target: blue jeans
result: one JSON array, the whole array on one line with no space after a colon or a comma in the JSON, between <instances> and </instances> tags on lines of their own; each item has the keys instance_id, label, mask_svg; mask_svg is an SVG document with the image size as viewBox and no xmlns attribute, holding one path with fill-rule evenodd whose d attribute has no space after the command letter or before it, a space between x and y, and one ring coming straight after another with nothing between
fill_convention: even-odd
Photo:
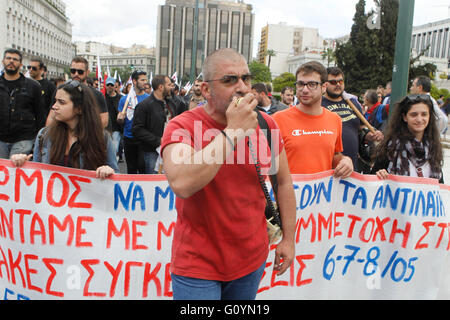
<instances>
[{"instance_id":1,"label":"blue jeans","mask_svg":"<svg viewBox=\"0 0 450 320\"><path fill-rule=\"evenodd\" d=\"M112 132L112 139L114 147L114 150L117 156L119 150L119 146L121 138L121 132L119 131L116 131Z\"/></svg>"},{"instance_id":2,"label":"blue jeans","mask_svg":"<svg viewBox=\"0 0 450 320\"><path fill-rule=\"evenodd\" d=\"M145 174L155 174L159 173L155 170L156 163L159 156L160 155L156 152L144 152L145 170Z\"/></svg>"},{"instance_id":3,"label":"blue jeans","mask_svg":"<svg viewBox=\"0 0 450 320\"><path fill-rule=\"evenodd\" d=\"M22 140L24 141L19 141L15 143L9 143L1 141L0 142L0 158L3 159L10 159L11 156L15 154L32 154L32 151L34 140Z\"/></svg>"},{"instance_id":4,"label":"blue jeans","mask_svg":"<svg viewBox=\"0 0 450 320\"><path fill-rule=\"evenodd\" d=\"M255 300L259 286L266 264L265 262L259 269L252 273L239 279L228 282L226 282L198 279L190 278L171 274L172 282L173 296L174 300Z\"/></svg>"}]
</instances>

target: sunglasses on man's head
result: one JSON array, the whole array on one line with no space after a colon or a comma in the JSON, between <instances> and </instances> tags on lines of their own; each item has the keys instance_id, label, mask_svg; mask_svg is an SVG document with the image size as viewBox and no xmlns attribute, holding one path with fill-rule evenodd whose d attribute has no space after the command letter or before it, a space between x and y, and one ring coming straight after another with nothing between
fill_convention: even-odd
<instances>
[{"instance_id":1,"label":"sunglasses on man's head","mask_svg":"<svg viewBox=\"0 0 450 320\"><path fill-rule=\"evenodd\" d=\"M427 101L431 101L430 96L426 94L413 94L406 96L404 99L409 102L419 102L424 100Z\"/></svg>"},{"instance_id":2,"label":"sunglasses on man's head","mask_svg":"<svg viewBox=\"0 0 450 320\"><path fill-rule=\"evenodd\" d=\"M85 72L85 70L77 69L70 69L71 74L75 74L78 73L79 75L83 75Z\"/></svg>"},{"instance_id":3,"label":"sunglasses on man's head","mask_svg":"<svg viewBox=\"0 0 450 320\"><path fill-rule=\"evenodd\" d=\"M226 84L233 85L237 83L238 83L239 79L243 79L241 80L246 84L250 84L252 79L252 75L250 74L246 74L241 76L235 75L226 75L219 79L207 80L206 82L220 81L222 84Z\"/></svg>"},{"instance_id":4,"label":"sunglasses on man's head","mask_svg":"<svg viewBox=\"0 0 450 320\"><path fill-rule=\"evenodd\" d=\"M82 91L81 83L79 81L75 80L67 80L69 81L65 82L65 85L69 86L75 89L77 88L81 93Z\"/></svg>"},{"instance_id":5,"label":"sunglasses on man's head","mask_svg":"<svg viewBox=\"0 0 450 320\"><path fill-rule=\"evenodd\" d=\"M34 66L29 66L31 65L27 66L27 69L30 70L30 69L34 71L38 71L38 68Z\"/></svg>"}]
</instances>

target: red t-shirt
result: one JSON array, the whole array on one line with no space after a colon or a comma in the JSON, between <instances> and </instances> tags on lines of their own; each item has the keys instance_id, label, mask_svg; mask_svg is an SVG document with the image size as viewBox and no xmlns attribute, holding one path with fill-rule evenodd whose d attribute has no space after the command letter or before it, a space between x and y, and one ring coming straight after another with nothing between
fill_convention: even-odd
<instances>
[{"instance_id":1,"label":"red t-shirt","mask_svg":"<svg viewBox=\"0 0 450 320\"><path fill-rule=\"evenodd\" d=\"M172 250L171 272L180 276L219 281L231 281L247 275L255 271L266 261L268 253L268 239L264 211L266 201L257 176L255 166L249 153L246 141L242 140L234 152L228 158L210 183L188 199L177 198L176 205L178 216L175 228ZM180 115L169 122L162 139L161 153L167 145L180 142L188 144L198 151L206 147L225 127L214 121L203 108L196 108ZM260 128L251 139L257 145L261 144L263 150L268 150L267 142L264 136L259 136ZM268 115L263 115L271 128L278 129L275 123ZM278 145L273 149L279 154L284 147L278 134ZM264 153L255 147L259 155ZM270 161L270 153L267 151L267 156ZM267 161L261 158L262 163Z\"/></svg>"}]
</instances>

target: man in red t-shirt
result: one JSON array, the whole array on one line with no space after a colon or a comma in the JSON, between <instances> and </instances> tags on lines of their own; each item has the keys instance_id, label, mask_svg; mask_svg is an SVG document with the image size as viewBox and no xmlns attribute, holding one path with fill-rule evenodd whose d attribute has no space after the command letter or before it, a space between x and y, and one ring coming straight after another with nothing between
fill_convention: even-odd
<instances>
[{"instance_id":1,"label":"man in red t-shirt","mask_svg":"<svg viewBox=\"0 0 450 320\"><path fill-rule=\"evenodd\" d=\"M169 184L177 196L176 202L178 217L174 233L171 268L174 299L235 299L250 300L255 298L266 263L269 248L265 216L265 199L252 158L249 153L249 139L257 148L258 158L262 165L270 165L267 160L273 157L261 157L269 150L266 137L259 128L255 109L257 101L251 92L251 77L248 66L243 56L231 49L222 49L209 55L204 63L203 70L204 81L201 87L202 93L207 101L206 105L186 112L170 121L163 136L161 151L163 156L164 168ZM295 243L296 203L285 151L275 123L269 116L262 114L272 132L272 142L277 135L276 147L270 148L276 156L278 187L277 197L283 228L283 238L277 247L274 267L280 276L290 267L295 254Z\"/></svg>"}]
</instances>

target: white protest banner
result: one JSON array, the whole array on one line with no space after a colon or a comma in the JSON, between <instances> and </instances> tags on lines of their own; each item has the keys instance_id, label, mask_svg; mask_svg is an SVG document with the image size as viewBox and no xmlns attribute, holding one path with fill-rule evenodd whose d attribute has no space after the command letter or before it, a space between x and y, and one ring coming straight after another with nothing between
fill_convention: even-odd
<instances>
[{"instance_id":1,"label":"white protest banner","mask_svg":"<svg viewBox=\"0 0 450 320\"><path fill-rule=\"evenodd\" d=\"M172 299L170 268L171 245L176 218L175 197L164 176L137 176L117 175L112 179L103 181L96 179L93 172L32 163L28 163L22 168L14 168L7 160L0 160L0 299ZM353 175L347 180L337 180L329 172L308 176L294 176L294 185L297 199L296 257L292 266L286 274L279 277L272 272L275 246L271 249L257 299L424 299L449 298L449 254L450 246L449 207L450 187L438 184L433 180L398 177L382 182L372 176Z\"/></svg>"},{"instance_id":2,"label":"white protest banner","mask_svg":"<svg viewBox=\"0 0 450 320\"><path fill-rule=\"evenodd\" d=\"M296 257L290 271L280 277L273 274L269 268L272 264L275 248L271 247L271 252L266 267L267 274L262 278L258 299L450 299L450 280L448 275L450 268L449 252L450 248L450 186L439 185L436 180L394 176L389 180L381 182L376 176L363 176L355 173L347 180L333 179L330 172L307 176L293 176L297 202L296 248Z\"/></svg>"}]
</instances>

